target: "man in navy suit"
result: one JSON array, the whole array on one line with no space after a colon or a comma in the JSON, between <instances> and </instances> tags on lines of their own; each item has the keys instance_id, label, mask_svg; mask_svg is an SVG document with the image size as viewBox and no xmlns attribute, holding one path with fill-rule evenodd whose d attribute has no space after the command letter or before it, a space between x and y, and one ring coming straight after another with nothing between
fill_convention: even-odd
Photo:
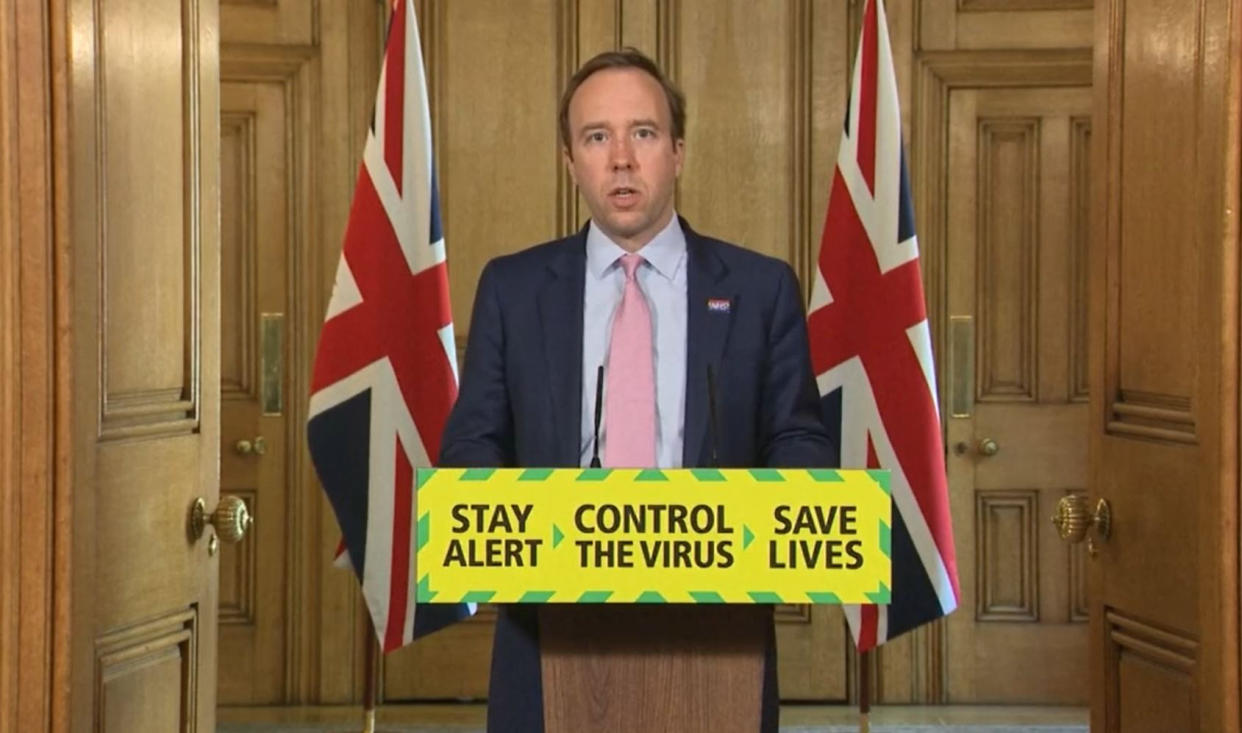
<instances>
[{"instance_id":1,"label":"man in navy suit","mask_svg":"<svg viewBox=\"0 0 1242 733\"><path fill-rule=\"evenodd\" d=\"M673 194L684 156L685 99L652 60L628 48L595 56L573 76L561 98L559 123L565 163L592 215L589 224L576 234L490 261L478 284L459 395L443 433L440 465L463 467L585 467L598 452L609 466L608 419L597 446L594 433L597 370L602 366L608 379L603 395L626 393L625 404L605 400L606 411L646 420L645 431L614 427L615 434L648 436L641 461L658 467L828 467L837 465L837 453L820 420L797 276L786 263L698 234L674 212ZM543 729L537 612L533 607L502 607L496 627L489 698L488 730L532 733ZM640 332L652 348L609 351L628 302L640 306ZM774 635L769 633L762 730L775 732L777 723ZM709 400L716 399L718 434L709 439ZM716 397L708 397L709 369ZM610 465L630 465L620 456ZM612 454L621 456L615 436Z\"/></svg>"}]
</instances>

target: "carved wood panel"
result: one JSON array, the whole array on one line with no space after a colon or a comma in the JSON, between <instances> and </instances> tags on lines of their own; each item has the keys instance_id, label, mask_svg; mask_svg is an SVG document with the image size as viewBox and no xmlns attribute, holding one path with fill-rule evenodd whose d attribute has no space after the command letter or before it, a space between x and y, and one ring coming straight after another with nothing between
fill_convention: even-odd
<instances>
[{"instance_id":1,"label":"carved wood panel","mask_svg":"<svg viewBox=\"0 0 1242 733\"><path fill-rule=\"evenodd\" d=\"M1114 716L1109 721L1109 730L1200 730L1195 681L1199 645L1194 641L1154 627L1115 611L1105 611L1106 644L1104 677L1105 685L1104 694L1113 701Z\"/></svg>"},{"instance_id":2,"label":"carved wood panel","mask_svg":"<svg viewBox=\"0 0 1242 733\"><path fill-rule=\"evenodd\" d=\"M100 196L112 190L127 190L125 201L99 201L109 208L98 229L98 264L101 401L100 412L101 432L106 438L175 434L195 429L200 408L198 361L202 347L197 315L201 305L201 245L196 222L202 203L196 180L202 156L192 118L184 114L196 105L193 30L182 27L181 4L165 4L148 12L129 2L102 7L96 28L98 96L94 119L100 143L95 171ZM184 63L154 67L141 74L131 74L133 59L141 55L150 35L165 37ZM146 119L146 128L164 133L136 139L137 128L125 121ZM156 307L140 294L149 293L168 307ZM151 104L155 98L169 103Z\"/></svg>"},{"instance_id":3,"label":"carved wood panel","mask_svg":"<svg viewBox=\"0 0 1242 733\"><path fill-rule=\"evenodd\" d=\"M1040 124L1038 119L983 119L978 121L977 224L978 238L978 337L976 341L980 380L977 399L986 402L1035 401L1037 384L1038 242Z\"/></svg>"},{"instance_id":4,"label":"carved wood panel","mask_svg":"<svg viewBox=\"0 0 1242 733\"><path fill-rule=\"evenodd\" d=\"M190 732L196 730L197 656L200 642L196 615L193 609L168 615L133 628L108 634L97 641L95 715L98 733L129 733L133 731L177 731Z\"/></svg>"},{"instance_id":5,"label":"carved wood panel","mask_svg":"<svg viewBox=\"0 0 1242 733\"><path fill-rule=\"evenodd\" d=\"M1039 492L1034 490L977 491L976 516L975 574L977 588L976 593L975 616L978 621L1035 621L1039 619L1038 550L1037 511Z\"/></svg>"}]
</instances>

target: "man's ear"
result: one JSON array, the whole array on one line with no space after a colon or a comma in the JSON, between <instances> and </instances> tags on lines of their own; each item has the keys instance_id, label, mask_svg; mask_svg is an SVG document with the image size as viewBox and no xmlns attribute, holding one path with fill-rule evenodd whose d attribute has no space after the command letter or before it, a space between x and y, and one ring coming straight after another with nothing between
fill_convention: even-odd
<instances>
[{"instance_id":1,"label":"man's ear","mask_svg":"<svg viewBox=\"0 0 1242 733\"><path fill-rule=\"evenodd\" d=\"M577 185L573 163L572 152L568 146L563 146L561 151L562 153L562 158L568 173L575 186Z\"/></svg>"},{"instance_id":2,"label":"man's ear","mask_svg":"<svg viewBox=\"0 0 1242 733\"><path fill-rule=\"evenodd\" d=\"M675 176L679 176L683 167L685 155L685 143L684 139L676 139L674 143L675 169Z\"/></svg>"}]
</instances>

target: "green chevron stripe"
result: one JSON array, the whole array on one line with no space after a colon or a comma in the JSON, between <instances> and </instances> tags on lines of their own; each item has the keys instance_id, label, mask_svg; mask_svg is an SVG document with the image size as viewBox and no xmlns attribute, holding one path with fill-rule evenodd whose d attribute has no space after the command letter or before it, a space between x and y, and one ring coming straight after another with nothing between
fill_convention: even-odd
<instances>
[{"instance_id":1,"label":"green chevron stripe","mask_svg":"<svg viewBox=\"0 0 1242 733\"><path fill-rule=\"evenodd\" d=\"M808 473L815 482L826 482L839 483L844 480L838 471L830 469L808 469Z\"/></svg>"},{"instance_id":2,"label":"green chevron stripe","mask_svg":"<svg viewBox=\"0 0 1242 733\"><path fill-rule=\"evenodd\" d=\"M564 540L564 534L555 523L552 527L553 531L552 536L552 547L555 548Z\"/></svg>"},{"instance_id":3,"label":"green chevron stripe","mask_svg":"<svg viewBox=\"0 0 1242 733\"><path fill-rule=\"evenodd\" d=\"M472 590L463 595L460 602L467 603L486 603L495 595L496 591L492 590Z\"/></svg>"},{"instance_id":4,"label":"green chevron stripe","mask_svg":"<svg viewBox=\"0 0 1242 733\"><path fill-rule=\"evenodd\" d=\"M497 469L483 468L472 468L464 471L460 480L464 482L484 482L490 479Z\"/></svg>"},{"instance_id":5,"label":"green chevron stripe","mask_svg":"<svg viewBox=\"0 0 1242 733\"><path fill-rule=\"evenodd\" d=\"M886 557L892 558L891 545L891 529L889 525L882 520L879 521L879 542L880 548Z\"/></svg>"},{"instance_id":6,"label":"green chevron stripe","mask_svg":"<svg viewBox=\"0 0 1242 733\"><path fill-rule=\"evenodd\" d=\"M767 469L757 468L749 470L750 475L756 480L762 482L781 482L785 480L778 469Z\"/></svg>"},{"instance_id":7,"label":"green chevron stripe","mask_svg":"<svg viewBox=\"0 0 1242 733\"><path fill-rule=\"evenodd\" d=\"M700 468L698 469L691 469L691 473L696 480L704 482L719 482L727 480L721 470L710 468Z\"/></svg>"},{"instance_id":8,"label":"green chevron stripe","mask_svg":"<svg viewBox=\"0 0 1242 733\"><path fill-rule=\"evenodd\" d=\"M420 517L418 521L416 530L417 534L417 549L421 551L428 542L430 538L429 532L430 524L430 512L424 512Z\"/></svg>"},{"instance_id":9,"label":"green chevron stripe","mask_svg":"<svg viewBox=\"0 0 1242 733\"><path fill-rule=\"evenodd\" d=\"M743 525L743 549L747 549L753 542L755 538L755 535L747 525Z\"/></svg>"},{"instance_id":10,"label":"green chevron stripe","mask_svg":"<svg viewBox=\"0 0 1242 733\"><path fill-rule=\"evenodd\" d=\"M807 592L808 598L815 604L840 604L841 600L837 594L832 592Z\"/></svg>"},{"instance_id":11,"label":"green chevron stripe","mask_svg":"<svg viewBox=\"0 0 1242 733\"><path fill-rule=\"evenodd\" d=\"M520 603L546 603L555 593L555 591L534 591L532 590L525 593L518 601Z\"/></svg>"},{"instance_id":12,"label":"green chevron stripe","mask_svg":"<svg viewBox=\"0 0 1242 733\"><path fill-rule=\"evenodd\" d=\"M865 594L871 603L878 604L889 604L891 601L891 592L887 585L881 582L878 591Z\"/></svg>"},{"instance_id":13,"label":"green chevron stripe","mask_svg":"<svg viewBox=\"0 0 1242 733\"><path fill-rule=\"evenodd\" d=\"M644 469L638 473L634 480L637 482L664 482L669 480L663 471L658 469Z\"/></svg>"},{"instance_id":14,"label":"green chevron stripe","mask_svg":"<svg viewBox=\"0 0 1242 733\"><path fill-rule=\"evenodd\" d=\"M435 475L438 469L426 467L416 469L416 488L419 489L423 488Z\"/></svg>"},{"instance_id":15,"label":"green chevron stripe","mask_svg":"<svg viewBox=\"0 0 1242 733\"><path fill-rule=\"evenodd\" d=\"M518 481L522 482L531 481L541 481L545 480L552 475L554 469L545 469L526 469L518 476Z\"/></svg>"},{"instance_id":16,"label":"green chevron stripe","mask_svg":"<svg viewBox=\"0 0 1242 733\"><path fill-rule=\"evenodd\" d=\"M711 591L690 591L689 594L696 603L715 604L725 603L725 601L719 593Z\"/></svg>"},{"instance_id":17,"label":"green chevron stripe","mask_svg":"<svg viewBox=\"0 0 1242 733\"><path fill-rule=\"evenodd\" d=\"M578 599L577 603L602 603L608 600L613 595L614 591L604 590L593 590L591 591L585 591Z\"/></svg>"},{"instance_id":18,"label":"green chevron stripe","mask_svg":"<svg viewBox=\"0 0 1242 733\"><path fill-rule=\"evenodd\" d=\"M582 470L574 480L578 482L591 482L602 481L608 477L613 470L609 468L588 468Z\"/></svg>"},{"instance_id":19,"label":"green chevron stripe","mask_svg":"<svg viewBox=\"0 0 1242 733\"><path fill-rule=\"evenodd\" d=\"M750 591L748 594L755 603L767 603L778 604L783 603L782 597L776 593L768 591Z\"/></svg>"},{"instance_id":20,"label":"green chevron stripe","mask_svg":"<svg viewBox=\"0 0 1242 733\"><path fill-rule=\"evenodd\" d=\"M868 475L876 482L886 495L891 496L891 471L878 469L867 469Z\"/></svg>"},{"instance_id":21,"label":"green chevron stripe","mask_svg":"<svg viewBox=\"0 0 1242 733\"><path fill-rule=\"evenodd\" d=\"M648 590L641 593L635 600L636 603L665 603L667 602L663 595L656 591L652 591Z\"/></svg>"},{"instance_id":22,"label":"green chevron stripe","mask_svg":"<svg viewBox=\"0 0 1242 733\"><path fill-rule=\"evenodd\" d=\"M425 574L418 582L416 594L416 602L431 602L439 593L430 589L430 583L429 574Z\"/></svg>"}]
</instances>

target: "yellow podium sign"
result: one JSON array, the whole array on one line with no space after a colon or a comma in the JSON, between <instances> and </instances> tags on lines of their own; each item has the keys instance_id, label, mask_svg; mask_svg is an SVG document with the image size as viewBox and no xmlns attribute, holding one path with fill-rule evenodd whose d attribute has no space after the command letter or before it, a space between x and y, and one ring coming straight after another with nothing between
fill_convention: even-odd
<instances>
[{"instance_id":1,"label":"yellow podium sign","mask_svg":"<svg viewBox=\"0 0 1242 733\"><path fill-rule=\"evenodd\" d=\"M417 480L417 602L576 603L889 603L891 581L891 502L888 471L805 469L419 469Z\"/></svg>"}]
</instances>

